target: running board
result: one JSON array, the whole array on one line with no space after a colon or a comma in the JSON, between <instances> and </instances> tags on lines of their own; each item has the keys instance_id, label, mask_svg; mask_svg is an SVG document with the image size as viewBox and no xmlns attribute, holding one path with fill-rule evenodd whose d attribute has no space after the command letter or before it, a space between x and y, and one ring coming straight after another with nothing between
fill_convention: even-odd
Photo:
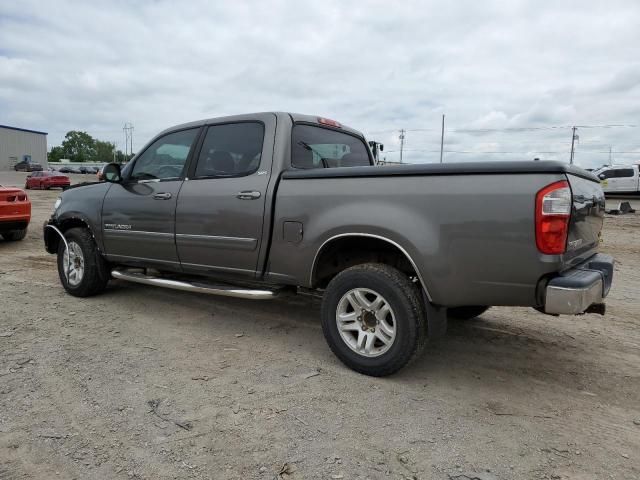
<instances>
[{"instance_id":1,"label":"running board","mask_svg":"<svg viewBox=\"0 0 640 480\"><path fill-rule=\"evenodd\" d=\"M229 285L221 285L181 281L143 274L144 273L119 270L113 270L111 274L113 278L142 284L192 292L248 299L259 300L273 299L278 296L277 290L241 288Z\"/></svg>"}]
</instances>

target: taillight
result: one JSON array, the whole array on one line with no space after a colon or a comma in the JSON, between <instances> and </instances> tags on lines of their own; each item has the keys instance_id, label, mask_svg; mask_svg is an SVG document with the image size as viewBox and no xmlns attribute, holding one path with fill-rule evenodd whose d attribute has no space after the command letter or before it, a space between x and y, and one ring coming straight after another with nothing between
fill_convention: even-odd
<instances>
[{"instance_id":1,"label":"taillight","mask_svg":"<svg viewBox=\"0 0 640 480\"><path fill-rule=\"evenodd\" d=\"M549 185L538 192L536 196L535 224L536 234L536 244L539 251L545 254L563 254L566 250L567 239L572 202L571 190L567 181L560 181Z\"/></svg>"}]
</instances>

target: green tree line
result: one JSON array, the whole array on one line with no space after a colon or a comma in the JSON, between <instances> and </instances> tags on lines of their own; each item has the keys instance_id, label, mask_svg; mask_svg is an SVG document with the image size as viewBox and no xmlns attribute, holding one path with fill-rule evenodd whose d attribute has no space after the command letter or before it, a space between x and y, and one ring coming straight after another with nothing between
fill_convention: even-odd
<instances>
[{"instance_id":1,"label":"green tree line","mask_svg":"<svg viewBox=\"0 0 640 480\"><path fill-rule=\"evenodd\" d=\"M52 147L48 155L48 162L59 162L61 158L68 159L74 162L94 162L109 163L114 161L122 163L132 158L133 154L126 155L122 151L117 149L114 143L102 141L94 138L84 131L68 131L61 145Z\"/></svg>"}]
</instances>

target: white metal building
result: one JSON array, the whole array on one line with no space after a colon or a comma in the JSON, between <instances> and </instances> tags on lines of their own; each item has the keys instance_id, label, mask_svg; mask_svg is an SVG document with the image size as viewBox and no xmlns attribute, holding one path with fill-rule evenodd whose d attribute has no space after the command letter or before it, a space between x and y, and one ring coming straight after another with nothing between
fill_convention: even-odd
<instances>
[{"instance_id":1,"label":"white metal building","mask_svg":"<svg viewBox=\"0 0 640 480\"><path fill-rule=\"evenodd\" d=\"M47 133L38 131L8 126L4 125L0 125L0 171L5 171L12 170L15 164L26 159L35 163L39 163L45 168L47 168Z\"/></svg>"}]
</instances>

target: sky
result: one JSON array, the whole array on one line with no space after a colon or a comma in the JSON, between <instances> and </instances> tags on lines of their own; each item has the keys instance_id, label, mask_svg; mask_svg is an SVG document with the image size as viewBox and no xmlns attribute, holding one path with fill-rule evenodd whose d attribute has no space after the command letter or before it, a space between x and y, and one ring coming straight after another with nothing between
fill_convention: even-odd
<instances>
[{"instance_id":1,"label":"sky","mask_svg":"<svg viewBox=\"0 0 640 480\"><path fill-rule=\"evenodd\" d=\"M640 1L618 1L416 1L253 1L62 1L0 0L0 124L47 131L49 147L59 145L68 130L83 130L124 150L124 122L134 124L134 152L168 126L198 119L261 111L291 111L333 118L365 133L366 137L384 143L384 157L390 161L400 161L399 129L405 129L404 163L439 162L442 118L445 114L444 161L557 159L568 162L573 125L577 125L575 163L589 168L609 162L609 149L614 163L640 163Z\"/></svg>"}]
</instances>

